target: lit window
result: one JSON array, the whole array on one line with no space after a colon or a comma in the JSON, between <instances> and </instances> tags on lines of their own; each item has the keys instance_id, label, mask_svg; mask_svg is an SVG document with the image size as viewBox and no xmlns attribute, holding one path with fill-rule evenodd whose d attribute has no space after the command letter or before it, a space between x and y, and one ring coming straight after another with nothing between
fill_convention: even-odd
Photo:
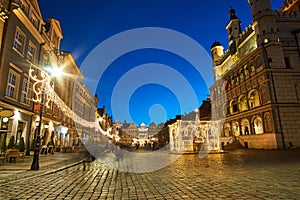
<instances>
[{"instance_id":1,"label":"lit window","mask_svg":"<svg viewBox=\"0 0 300 200\"><path fill-rule=\"evenodd\" d=\"M230 113L232 114L238 112L238 106L236 100L232 100L230 103Z\"/></svg>"},{"instance_id":2,"label":"lit window","mask_svg":"<svg viewBox=\"0 0 300 200\"><path fill-rule=\"evenodd\" d=\"M6 96L13 98L15 98L15 100L17 95L18 81L18 76L15 72L11 70L9 73L8 78L6 93Z\"/></svg>"},{"instance_id":3,"label":"lit window","mask_svg":"<svg viewBox=\"0 0 300 200\"><path fill-rule=\"evenodd\" d=\"M242 95L239 99L239 109L240 111L244 111L248 109L247 103L248 105L248 103L245 95Z\"/></svg>"},{"instance_id":4,"label":"lit window","mask_svg":"<svg viewBox=\"0 0 300 200\"><path fill-rule=\"evenodd\" d=\"M34 60L36 49L31 42L30 44L29 42L27 54L27 59L31 61L35 61Z\"/></svg>"},{"instance_id":5,"label":"lit window","mask_svg":"<svg viewBox=\"0 0 300 200\"><path fill-rule=\"evenodd\" d=\"M248 100L249 98L249 107L251 108L255 107L260 106L260 102L258 92L257 90L254 90L250 92L249 95Z\"/></svg>"},{"instance_id":6,"label":"lit window","mask_svg":"<svg viewBox=\"0 0 300 200\"><path fill-rule=\"evenodd\" d=\"M18 52L22 53L23 51L23 49L25 41L25 35L18 29L17 29L15 34L14 45L13 43L14 50L15 48Z\"/></svg>"},{"instance_id":7,"label":"lit window","mask_svg":"<svg viewBox=\"0 0 300 200\"><path fill-rule=\"evenodd\" d=\"M26 103L28 104L29 100L28 102L27 96L28 88L28 84L27 80L24 79L22 87L21 99L20 100L21 102Z\"/></svg>"}]
</instances>

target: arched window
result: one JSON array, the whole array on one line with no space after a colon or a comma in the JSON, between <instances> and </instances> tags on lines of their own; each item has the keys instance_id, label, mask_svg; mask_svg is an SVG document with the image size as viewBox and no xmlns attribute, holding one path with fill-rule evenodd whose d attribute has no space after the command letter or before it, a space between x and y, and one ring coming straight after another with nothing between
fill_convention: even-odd
<instances>
[{"instance_id":1,"label":"arched window","mask_svg":"<svg viewBox=\"0 0 300 200\"><path fill-rule=\"evenodd\" d=\"M231 101L230 104L230 113L232 114L238 112L238 109L237 102L235 99Z\"/></svg>"},{"instance_id":2,"label":"arched window","mask_svg":"<svg viewBox=\"0 0 300 200\"><path fill-rule=\"evenodd\" d=\"M247 99L245 95L241 95L243 96L240 96L238 101L239 111L243 111L248 109L248 104L247 106L248 102L247 104Z\"/></svg>"},{"instance_id":3,"label":"arched window","mask_svg":"<svg viewBox=\"0 0 300 200\"><path fill-rule=\"evenodd\" d=\"M249 92L248 99L249 104L249 108L251 108L259 106L260 104L258 92L257 90L251 90L253 91Z\"/></svg>"},{"instance_id":4,"label":"arched window","mask_svg":"<svg viewBox=\"0 0 300 200\"><path fill-rule=\"evenodd\" d=\"M253 62L251 62L250 65L250 71L253 72L255 71L255 66Z\"/></svg>"},{"instance_id":5,"label":"arched window","mask_svg":"<svg viewBox=\"0 0 300 200\"><path fill-rule=\"evenodd\" d=\"M264 104L270 101L269 96L269 95L266 85L262 85L260 88L260 96L262 104Z\"/></svg>"},{"instance_id":6,"label":"arched window","mask_svg":"<svg viewBox=\"0 0 300 200\"><path fill-rule=\"evenodd\" d=\"M225 137L229 137L231 135L230 130L230 124L229 123L225 123L224 126L224 135Z\"/></svg>"},{"instance_id":7,"label":"arched window","mask_svg":"<svg viewBox=\"0 0 300 200\"><path fill-rule=\"evenodd\" d=\"M244 77L244 71L245 70L241 69L239 71L240 80L242 80Z\"/></svg>"},{"instance_id":8,"label":"arched window","mask_svg":"<svg viewBox=\"0 0 300 200\"><path fill-rule=\"evenodd\" d=\"M253 123L252 123L255 135L256 134L263 134L263 125L261 117L257 116L255 116L253 120Z\"/></svg>"},{"instance_id":9,"label":"arched window","mask_svg":"<svg viewBox=\"0 0 300 200\"><path fill-rule=\"evenodd\" d=\"M249 69L247 65L244 66L244 71L245 77L249 76Z\"/></svg>"},{"instance_id":10,"label":"arched window","mask_svg":"<svg viewBox=\"0 0 300 200\"><path fill-rule=\"evenodd\" d=\"M234 86L235 82L235 78L233 74L230 78L231 85Z\"/></svg>"},{"instance_id":11,"label":"arched window","mask_svg":"<svg viewBox=\"0 0 300 200\"><path fill-rule=\"evenodd\" d=\"M265 112L264 119L264 123L266 132L272 132L273 128L272 127L271 115L268 111L266 114Z\"/></svg>"},{"instance_id":12,"label":"arched window","mask_svg":"<svg viewBox=\"0 0 300 200\"><path fill-rule=\"evenodd\" d=\"M259 55L258 55L255 60L256 64L257 67L261 66L263 64L263 60L261 56Z\"/></svg>"},{"instance_id":13,"label":"arched window","mask_svg":"<svg viewBox=\"0 0 300 200\"><path fill-rule=\"evenodd\" d=\"M245 135L250 135L250 125L249 120L244 118L244 120L243 118L241 122L242 134Z\"/></svg>"},{"instance_id":14,"label":"arched window","mask_svg":"<svg viewBox=\"0 0 300 200\"><path fill-rule=\"evenodd\" d=\"M240 134L239 125L238 121L234 121L232 124L232 130L233 136L239 136Z\"/></svg>"}]
</instances>

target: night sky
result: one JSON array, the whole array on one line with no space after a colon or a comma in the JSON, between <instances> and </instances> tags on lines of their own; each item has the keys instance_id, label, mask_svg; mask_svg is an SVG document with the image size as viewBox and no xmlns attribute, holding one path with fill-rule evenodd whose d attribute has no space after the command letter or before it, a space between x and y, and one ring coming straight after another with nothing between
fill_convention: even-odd
<instances>
[{"instance_id":1,"label":"night sky","mask_svg":"<svg viewBox=\"0 0 300 200\"><path fill-rule=\"evenodd\" d=\"M232 6L241 21L242 30L251 23L251 14L250 7L246 0L212 0L208 1L194 0L88 0L82 1L74 0L70 1L54 0L39 0L40 8L44 19L51 17L60 21L64 37L61 42L61 49L71 52L78 65L85 73L88 68L87 76L85 80L88 88L92 94L96 93L99 97L99 107L106 106L108 114L113 115L114 119L124 120L138 124L142 122L148 124L153 121L159 123L175 117L176 114L187 113L199 106L209 93L209 88L213 82L212 64L210 60L210 46L215 41L220 41L227 50L228 45L227 32L225 28L229 20L228 12ZM186 42L192 40L202 47L206 53L202 52L197 59L197 53L193 52L191 45L187 48L177 40L177 36L188 38ZM162 36L149 47L142 42L138 48L132 49L128 48L136 41L151 40L153 31ZM122 33L131 29L133 33L137 34L137 30L141 30L143 34L130 39ZM193 60L202 60L200 71L187 59L189 52ZM88 75L101 69L103 70L98 80L92 82ZM274 9L278 9L284 1L278 0L270 0ZM120 53L123 47L127 50L105 65L104 61L111 59L112 54ZM121 35L122 41L108 40L117 34ZM104 46L104 42L108 43L106 52L98 49ZM180 47L185 52L184 56L178 56ZM195 94L187 92L190 86ZM97 54L92 50L98 48ZM129 94L125 92L134 90ZM149 27L153 29L142 29ZM166 82L173 79L173 82ZM166 30L166 34L161 34Z\"/></svg>"}]
</instances>

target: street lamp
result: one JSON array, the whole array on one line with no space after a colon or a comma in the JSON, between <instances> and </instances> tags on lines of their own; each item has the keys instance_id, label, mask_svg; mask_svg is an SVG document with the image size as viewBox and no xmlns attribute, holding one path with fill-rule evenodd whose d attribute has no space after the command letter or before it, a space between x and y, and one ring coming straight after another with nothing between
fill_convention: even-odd
<instances>
[{"instance_id":1,"label":"street lamp","mask_svg":"<svg viewBox=\"0 0 300 200\"><path fill-rule=\"evenodd\" d=\"M54 91L54 87L51 83L50 76L47 72L50 72L46 69L41 71L41 78L37 77L37 75L35 74L33 69L30 69L29 73L30 77L36 82L33 85L33 89L35 93L36 97L32 101L37 102L40 104L39 122L38 124L36 120L36 126L38 127L36 143L34 151L34 155L31 167L30 169L33 170L39 170L39 155L41 138L41 126L43 114L43 108L45 104L48 104L51 99L52 95L51 95ZM59 66L61 59L62 56L63 58L67 55L67 51L66 53L62 51L56 49L52 51L48 51L50 57L51 52L55 52L54 53L57 58L58 64ZM51 70L51 76L59 76L63 73L60 69L58 74L58 70ZM46 128L47 124L45 127Z\"/></svg>"}]
</instances>

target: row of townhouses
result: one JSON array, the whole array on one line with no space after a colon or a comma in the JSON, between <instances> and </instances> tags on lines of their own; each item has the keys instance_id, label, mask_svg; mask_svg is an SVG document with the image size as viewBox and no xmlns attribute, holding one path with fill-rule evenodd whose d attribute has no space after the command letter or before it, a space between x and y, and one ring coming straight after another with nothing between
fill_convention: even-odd
<instances>
[{"instance_id":1,"label":"row of townhouses","mask_svg":"<svg viewBox=\"0 0 300 200\"><path fill-rule=\"evenodd\" d=\"M90 137L88 133L87 121L92 120L95 115L97 98L90 94L86 87L82 82L83 76L70 52L64 51L60 49L60 43L63 36L62 29L59 21L53 18L49 18L44 22L37 0L2 0L0 3L0 72L1 76L0 89L0 113L1 117L0 122L0 145L4 141L8 142L13 135L17 144L22 136L28 149L31 142L36 139L39 130L43 146L52 140L59 151L63 147L69 147L80 144L80 138ZM44 73L48 70L53 71L58 69L63 71L59 76L53 77L51 73Z\"/></svg>"}]
</instances>

